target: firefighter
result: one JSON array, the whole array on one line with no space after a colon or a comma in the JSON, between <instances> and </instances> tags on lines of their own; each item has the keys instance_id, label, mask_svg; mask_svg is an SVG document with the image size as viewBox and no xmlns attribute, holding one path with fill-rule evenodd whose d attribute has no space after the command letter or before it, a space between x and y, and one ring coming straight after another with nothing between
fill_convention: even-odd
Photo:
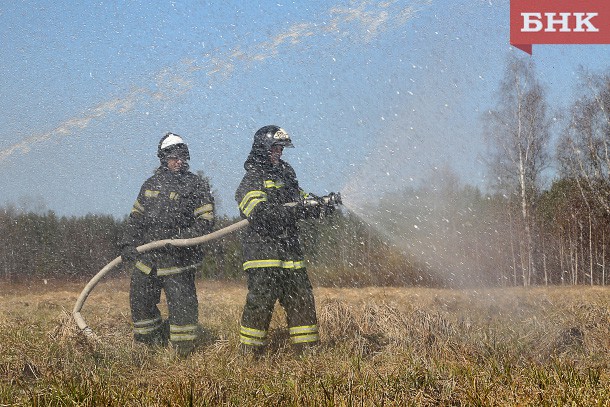
<instances>
[{"instance_id":1,"label":"firefighter","mask_svg":"<svg viewBox=\"0 0 610 407\"><path fill-rule=\"evenodd\" d=\"M281 158L284 147L294 147L291 138L283 129L273 124L261 128L255 133L253 145L244 165L246 172L235 194L241 217L250 220L242 235L243 257L243 268L247 274L248 291L240 325L240 345L243 352L260 356L264 351L267 340L267 333L275 304L278 300L286 313L291 342L298 353L320 342L312 286L308 277L298 236L297 221L301 219L317 218L327 211L332 211L333 204L323 205L321 200L303 192L299 186L294 169Z\"/></svg>"},{"instance_id":2,"label":"firefighter","mask_svg":"<svg viewBox=\"0 0 610 407\"><path fill-rule=\"evenodd\" d=\"M137 246L153 241L166 239L190 238L210 233L214 224L214 201L208 182L189 171L188 161L190 157L188 146L179 135L168 133L159 141L157 152L160 163L153 176L147 179L142 186L128 218L121 244L121 258L131 268L130 303L134 334L134 340L152 346L166 346L170 342L179 356L186 356L193 351L198 334L198 302L195 285L195 275L202 262L203 254L199 246L189 247L177 247L169 244L159 249L140 254L136 250ZM158 306L162 289L164 290L168 309L168 319L164 322Z\"/></svg>"}]
</instances>

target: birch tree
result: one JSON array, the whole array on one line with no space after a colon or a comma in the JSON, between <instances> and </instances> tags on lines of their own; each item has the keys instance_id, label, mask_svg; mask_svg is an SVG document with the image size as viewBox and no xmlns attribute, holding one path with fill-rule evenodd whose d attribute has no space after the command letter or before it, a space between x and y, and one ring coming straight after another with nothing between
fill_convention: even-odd
<instances>
[{"instance_id":1,"label":"birch tree","mask_svg":"<svg viewBox=\"0 0 610 407\"><path fill-rule=\"evenodd\" d=\"M582 198L586 205L589 218L589 283L593 284L594 272L593 245L594 231L591 218L599 220L603 241L604 237L603 225L607 224L607 218L610 214L610 73L599 75L582 73L582 79L579 87L581 94L571 107L569 116L557 149L557 155L560 166L561 176L575 181ZM600 264L601 284L605 285L605 251L602 249L603 257Z\"/></svg>"},{"instance_id":2,"label":"birch tree","mask_svg":"<svg viewBox=\"0 0 610 407\"><path fill-rule=\"evenodd\" d=\"M598 76L583 74L583 80L579 88L583 90L583 94L572 106L568 123L564 130L557 151L558 159L563 176L575 179L585 195L590 193L600 207L610 214L610 83L610 74Z\"/></svg>"},{"instance_id":3,"label":"birch tree","mask_svg":"<svg viewBox=\"0 0 610 407\"><path fill-rule=\"evenodd\" d=\"M530 285L536 274L534 257L533 218L533 207L542 183L542 172L548 164L549 155L548 150L551 121L544 88L536 78L533 63L529 60L510 57L507 64L505 74L499 86L495 108L489 110L485 116L485 135L489 153L487 159L492 181L491 187L508 198L509 206L508 210L518 210L522 229L519 245L519 253L523 285Z\"/></svg>"}]
</instances>

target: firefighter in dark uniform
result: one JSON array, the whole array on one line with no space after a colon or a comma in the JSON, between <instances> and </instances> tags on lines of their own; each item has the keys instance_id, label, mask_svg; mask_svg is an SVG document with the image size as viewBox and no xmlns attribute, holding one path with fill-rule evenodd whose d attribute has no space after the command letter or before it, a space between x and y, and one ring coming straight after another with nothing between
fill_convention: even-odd
<instances>
[{"instance_id":1,"label":"firefighter in dark uniform","mask_svg":"<svg viewBox=\"0 0 610 407\"><path fill-rule=\"evenodd\" d=\"M243 257L243 267L248 277L248 292L240 326L240 340L242 351L261 356L267 341L267 334L275 303L278 299L286 313L291 341L298 352L320 342L312 286L308 277L298 235L297 221L301 219L321 217L322 211L333 209L333 205L321 205L321 200L314 199L300 189L295 173L291 165L280 158L284 147L293 147L290 137L281 127L270 125L261 128L255 133L252 149L244 165L246 172L236 192L236 198L242 218L248 219L249 223L242 235Z\"/></svg>"},{"instance_id":2,"label":"firefighter in dark uniform","mask_svg":"<svg viewBox=\"0 0 610 407\"><path fill-rule=\"evenodd\" d=\"M203 254L199 246L185 247L166 246L162 248L139 254L135 247L148 242L165 239L191 238L209 233L214 225L214 201L208 184L205 180L189 171L188 161L190 157L188 148L181 137L168 132L160 141L157 153L161 164L155 172L142 186L128 218L121 246L122 260L132 267L130 291L130 302L135 341L154 346L166 346L169 340L179 355L186 356L193 350L198 334L198 303L195 285L195 275L202 262ZM169 315L167 321L163 321L158 305L162 289L165 291Z\"/></svg>"}]
</instances>

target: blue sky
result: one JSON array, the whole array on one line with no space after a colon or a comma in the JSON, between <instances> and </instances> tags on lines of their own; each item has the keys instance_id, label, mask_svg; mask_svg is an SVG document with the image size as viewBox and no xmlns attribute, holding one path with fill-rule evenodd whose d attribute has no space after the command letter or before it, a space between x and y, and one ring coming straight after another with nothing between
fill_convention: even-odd
<instances>
[{"instance_id":1,"label":"blue sky","mask_svg":"<svg viewBox=\"0 0 610 407\"><path fill-rule=\"evenodd\" d=\"M237 215L233 194L243 174L243 166L256 128L275 123L289 131L297 148L285 151L284 158L294 165L302 187L312 192L342 191L348 199L363 201L420 180L435 166L450 165L467 183L484 185L485 169L478 158L484 152L480 117L491 106L509 54L532 58L555 106L568 104L577 83L580 66L598 73L610 67L610 46L534 45L532 57L509 46L509 1L255 1L233 1L211 2L189 1L123 2L13 1L0 4L0 122L0 205L10 204L32 210L52 210L61 215L110 214L119 218L128 213L140 186L158 164L155 154L158 141L168 130L183 135L191 150L191 168L208 174L217 193L220 214Z\"/></svg>"}]
</instances>

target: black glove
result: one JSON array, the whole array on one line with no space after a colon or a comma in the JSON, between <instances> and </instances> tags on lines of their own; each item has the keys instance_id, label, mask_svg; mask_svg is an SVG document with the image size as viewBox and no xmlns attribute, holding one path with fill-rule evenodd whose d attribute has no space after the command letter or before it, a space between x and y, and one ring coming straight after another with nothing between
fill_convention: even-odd
<instances>
[{"instance_id":1,"label":"black glove","mask_svg":"<svg viewBox=\"0 0 610 407\"><path fill-rule=\"evenodd\" d=\"M320 200L323 204L324 209L323 210L323 216L328 216L335 212L338 206L342 204L342 201L340 193L335 193L333 192L329 194L320 198Z\"/></svg>"},{"instance_id":2,"label":"black glove","mask_svg":"<svg viewBox=\"0 0 610 407\"><path fill-rule=\"evenodd\" d=\"M332 205L324 205L324 208L322 216L324 217L329 216L335 212L336 210L336 206Z\"/></svg>"},{"instance_id":3,"label":"black glove","mask_svg":"<svg viewBox=\"0 0 610 407\"><path fill-rule=\"evenodd\" d=\"M123 262L134 262L138 259L139 255L139 253L134 245L126 245L122 247L121 252L121 257Z\"/></svg>"},{"instance_id":4,"label":"black glove","mask_svg":"<svg viewBox=\"0 0 610 407\"><path fill-rule=\"evenodd\" d=\"M308 197L303 199L297 204L297 208L296 210L299 215L301 219L313 219L320 218L322 214L322 206L321 202L318 197L313 195L309 195Z\"/></svg>"}]
</instances>

